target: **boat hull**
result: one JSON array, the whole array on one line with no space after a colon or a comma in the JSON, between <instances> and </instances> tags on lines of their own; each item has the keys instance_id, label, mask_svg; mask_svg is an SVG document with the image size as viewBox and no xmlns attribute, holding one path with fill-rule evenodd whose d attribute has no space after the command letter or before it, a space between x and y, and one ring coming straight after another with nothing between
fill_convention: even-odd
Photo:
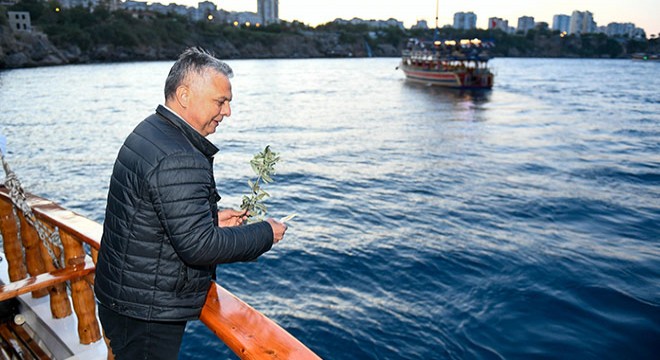
<instances>
[{"instance_id":1,"label":"boat hull","mask_svg":"<svg viewBox=\"0 0 660 360\"><path fill-rule=\"evenodd\" d=\"M399 66L404 73L408 81L420 83L427 85L463 89L490 89L493 85L493 76L491 72L480 74L471 74L464 72L447 71L431 69L424 69L417 67L410 66L403 64Z\"/></svg>"}]
</instances>

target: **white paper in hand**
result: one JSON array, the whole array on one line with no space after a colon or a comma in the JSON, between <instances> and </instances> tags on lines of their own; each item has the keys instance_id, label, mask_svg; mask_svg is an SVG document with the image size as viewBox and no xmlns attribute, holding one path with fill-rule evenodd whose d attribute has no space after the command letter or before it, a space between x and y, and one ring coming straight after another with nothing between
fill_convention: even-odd
<instances>
[{"instance_id":1,"label":"white paper in hand","mask_svg":"<svg viewBox=\"0 0 660 360\"><path fill-rule=\"evenodd\" d=\"M284 223L292 219L298 215L297 213L293 213L280 219L279 222Z\"/></svg>"}]
</instances>

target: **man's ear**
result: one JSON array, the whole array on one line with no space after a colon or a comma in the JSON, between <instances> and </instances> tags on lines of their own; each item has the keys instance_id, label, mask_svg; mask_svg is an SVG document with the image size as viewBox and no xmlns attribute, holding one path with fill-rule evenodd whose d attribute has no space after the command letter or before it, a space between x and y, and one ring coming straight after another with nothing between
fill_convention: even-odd
<instances>
[{"instance_id":1,"label":"man's ear","mask_svg":"<svg viewBox=\"0 0 660 360\"><path fill-rule=\"evenodd\" d=\"M189 104L190 100L190 89L188 86L184 85L180 85L176 90L176 99L182 108L187 108Z\"/></svg>"}]
</instances>

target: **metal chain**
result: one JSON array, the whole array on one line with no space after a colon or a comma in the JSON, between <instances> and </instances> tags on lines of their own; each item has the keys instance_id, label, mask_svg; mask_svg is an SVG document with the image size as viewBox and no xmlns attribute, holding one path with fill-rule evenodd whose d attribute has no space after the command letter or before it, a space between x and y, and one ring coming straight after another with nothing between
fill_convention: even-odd
<instances>
[{"instance_id":1,"label":"metal chain","mask_svg":"<svg viewBox=\"0 0 660 360\"><path fill-rule=\"evenodd\" d=\"M10 168L4 156L2 150L0 150L0 155L6 175L5 186L9 189L10 197L14 206L22 212L26 221L33 226L52 260L55 267L59 269L63 268L63 246L60 237L58 228L56 227L51 231L42 222L37 219L28 203L20 181L16 175ZM53 250L53 246L57 247L60 251L60 256L58 257ZM20 230L20 223L16 217L17 225Z\"/></svg>"}]
</instances>

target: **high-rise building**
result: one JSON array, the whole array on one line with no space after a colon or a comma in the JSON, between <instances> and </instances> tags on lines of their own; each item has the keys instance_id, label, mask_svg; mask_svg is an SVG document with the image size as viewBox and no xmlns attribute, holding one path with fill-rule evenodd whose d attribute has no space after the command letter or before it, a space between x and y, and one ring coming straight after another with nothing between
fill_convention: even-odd
<instances>
[{"instance_id":1,"label":"high-rise building","mask_svg":"<svg viewBox=\"0 0 660 360\"><path fill-rule=\"evenodd\" d=\"M623 36L638 39L642 39L646 37L646 35L643 29L636 27L634 23L613 23L608 24L604 29L604 33L609 36L614 37L619 37Z\"/></svg>"},{"instance_id":2,"label":"high-rise building","mask_svg":"<svg viewBox=\"0 0 660 360\"><path fill-rule=\"evenodd\" d=\"M517 31L525 33L529 31L530 30L534 29L535 24L534 17L527 16L523 16L518 18Z\"/></svg>"},{"instance_id":3,"label":"high-rise building","mask_svg":"<svg viewBox=\"0 0 660 360\"><path fill-rule=\"evenodd\" d=\"M613 23L608 24L605 31L608 36L629 36L634 30L636 26L632 23Z\"/></svg>"},{"instance_id":4,"label":"high-rise building","mask_svg":"<svg viewBox=\"0 0 660 360\"><path fill-rule=\"evenodd\" d=\"M575 10L572 14L570 20L569 29L568 33L571 34L594 33L597 28L595 21L593 19L593 14L588 11L582 12Z\"/></svg>"},{"instance_id":5,"label":"high-rise building","mask_svg":"<svg viewBox=\"0 0 660 360\"><path fill-rule=\"evenodd\" d=\"M562 14L558 14L553 16L552 30L556 30L562 33L568 33L570 24L570 16Z\"/></svg>"},{"instance_id":6,"label":"high-rise building","mask_svg":"<svg viewBox=\"0 0 660 360\"><path fill-rule=\"evenodd\" d=\"M472 12L459 12L454 14L454 18L453 27L457 29L465 29L463 30L475 29L476 27L477 15Z\"/></svg>"},{"instance_id":7,"label":"high-rise building","mask_svg":"<svg viewBox=\"0 0 660 360\"><path fill-rule=\"evenodd\" d=\"M267 25L275 23L279 23L279 19L278 6L279 0L258 0L258 14L261 19L263 25Z\"/></svg>"},{"instance_id":8,"label":"high-rise building","mask_svg":"<svg viewBox=\"0 0 660 360\"><path fill-rule=\"evenodd\" d=\"M505 32L508 32L509 25L508 24L508 20L505 20L501 18L495 17L490 17L488 23L488 29L497 29L501 30Z\"/></svg>"}]
</instances>

